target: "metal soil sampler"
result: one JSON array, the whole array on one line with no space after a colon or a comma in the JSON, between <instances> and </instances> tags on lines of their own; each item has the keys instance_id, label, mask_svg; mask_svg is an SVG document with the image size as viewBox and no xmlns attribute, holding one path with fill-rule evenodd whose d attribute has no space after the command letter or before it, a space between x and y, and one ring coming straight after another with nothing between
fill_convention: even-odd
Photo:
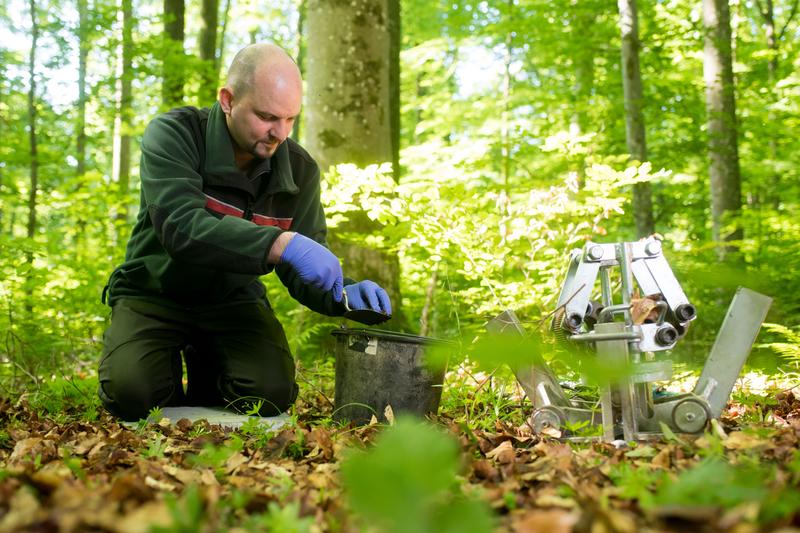
<instances>
[{"instance_id":1,"label":"metal soil sampler","mask_svg":"<svg viewBox=\"0 0 800 533\"><path fill-rule=\"evenodd\" d=\"M552 326L553 331L568 342L584 343L591 348L586 354L597 357L600 364L623 365L629 370L617 379L600 387L599 407L569 398L544 360L536 353L529 367L514 370L533 406L530 422L535 434L551 428L558 430L562 436L570 437L569 427L586 426L602 426L603 440L639 440L659 435L662 423L677 433L701 433L711 418L719 418L773 300L752 290L740 287L734 296L701 375L692 392L655 398L651 382L666 380L672 376L671 360L657 357L675 346L696 316L696 309L688 300L663 254L660 241L652 237L642 241L605 244L588 242L582 249L573 250ZM636 288L655 303L653 314L658 317L648 323L634 323L631 309ZM488 331L525 334L512 310L506 310L487 324ZM614 301L611 270L619 275L618 303ZM600 302L591 301L598 277L600 282Z\"/></svg>"}]
</instances>

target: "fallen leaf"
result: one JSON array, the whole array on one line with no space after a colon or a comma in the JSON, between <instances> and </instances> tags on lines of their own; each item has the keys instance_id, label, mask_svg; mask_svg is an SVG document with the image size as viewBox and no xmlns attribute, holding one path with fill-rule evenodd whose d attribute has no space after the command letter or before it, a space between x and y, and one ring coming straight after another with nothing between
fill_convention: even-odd
<instances>
[{"instance_id":1,"label":"fallen leaf","mask_svg":"<svg viewBox=\"0 0 800 533\"><path fill-rule=\"evenodd\" d=\"M387 404L384 410L384 416L388 422L390 426L393 426L395 422L395 417L391 405Z\"/></svg>"},{"instance_id":2,"label":"fallen leaf","mask_svg":"<svg viewBox=\"0 0 800 533\"><path fill-rule=\"evenodd\" d=\"M759 438L751 434L738 431L729 434L728 438L722 441L723 446L727 449L732 450L752 450L765 449L771 446L771 442L768 440Z\"/></svg>"},{"instance_id":3,"label":"fallen leaf","mask_svg":"<svg viewBox=\"0 0 800 533\"><path fill-rule=\"evenodd\" d=\"M162 481L156 479L150 476L146 476L144 481L147 486L155 489L170 492L176 491L176 487L169 483Z\"/></svg>"},{"instance_id":4,"label":"fallen leaf","mask_svg":"<svg viewBox=\"0 0 800 533\"><path fill-rule=\"evenodd\" d=\"M631 301L631 308L630 310L632 323L636 325L641 325L648 319L653 320L657 319L658 316L655 310L657 302L649 297L643 298L633 298Z\"/></svg>"},{"instance_id":5,"label":"fallen leaf","mask_svg":"<svg viewBox=\"0 0 800 533\"><path fill-rule=\"evenodd\" d=\"M671 465L671 448L668 446L660 450L656 456L652 460L650 464L655 467L661 468L666 470L670 469Z\"/></svg>"},{"instance_id":6,"label":"fallen leaf","mask_svg":"<svg viewBox=\"0 0 800 533\"><path fill-rule=\"evenodd\" d=\"M544 510L534 509L515 516L512 522L512 528L515 533L571 533L578 522L579 516L578 512L572 512L564 510Z\"/></svg>"},{"instance_id":7,"label":"fallen leaf","mask_svg":"<svg viewBox=\"0 0 800 533\"><path fill-rule=\"evenodd\" d=\"M480 459L472 462L472 468L476 478L486 480L494 480L499 476L499 472L487 459Z\"/></svg>"},{"instance_id":8,"label":"fallen leaf","mask_svg":"<svg viewBox=\"0 0 800 533\"><path fill-rule=\"evenodd\" d=\"M486 454L486 458L495 460L501 464L508 464L513 462L515 458L515 451L510 441L504 441L498 446Z\"/></svg>"},{"instance_id":9,"label":"fallen leaf","mask_svg":"<svg viewBox=\"0 0 800 533\"><path fill-rule=\"evenodd\" d=\"M30 525L37 520L37 514L41 507L39 502L30 487L23 487L14 494L8 504L8 510L0 521L0 531L22 531L28 529L25 527Z\"/></svg>"},{"instance_id":10,"label":"fallen leaf","mask_svg":"<svg viewBox=\"0 0 800 533\"><path fill-rule=\"evenodd\" d=\"M225 464L225 469L227 473L232 473L238 468L243 465L247 463L249 459L240 453L236 452L228 458Z\"/></svg>"},{"instance_id":11,"label":"fallen leaf","mask_svg":"<svg viewBox=\"0 0 800 533\"><path fill-rule=\"evenodd\" d=\"M117 533L149 533L156 526L167 528L172 525L173 519L169 509L164 501L152 501L144 504L123 517L117 522L116 527Z\"/></svg>"}]
</instances>

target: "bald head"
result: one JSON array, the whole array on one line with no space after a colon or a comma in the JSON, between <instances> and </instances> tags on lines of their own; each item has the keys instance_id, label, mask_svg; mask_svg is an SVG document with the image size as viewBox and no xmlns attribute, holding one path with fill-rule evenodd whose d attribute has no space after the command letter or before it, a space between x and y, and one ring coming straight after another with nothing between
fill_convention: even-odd
<instances>
[{"instance_id":1,"label":"bald head","mask_svg":"<svg viewBox=\"0 0 800 533\"><path fill-rule=\"evenodd\" d=\"M225 115L226 123L233 142L234 154L238 168L245 169L254 158L263 159L271 157L289 135L300 110L302 99L302 81L298 67L284 50L273 44L261 43L247 46L237 53L229 69L227 84L220 89L218 99L220 108Z\"/></svg>"},{"instance_id":2,"label":"bald head","mask_svg":"<svg viewBox=\"0 0 800 533\"><path fill-rule=\"evenodd\" d=\"M300 72L293 59L279 46L269 43L257 43L245 47L236 54L228 70L227 86L236 97L241 98L247 95L256 87L260 87L263 83L273 82L284 88L302 88Z\"/></svg>"}]
</instances>

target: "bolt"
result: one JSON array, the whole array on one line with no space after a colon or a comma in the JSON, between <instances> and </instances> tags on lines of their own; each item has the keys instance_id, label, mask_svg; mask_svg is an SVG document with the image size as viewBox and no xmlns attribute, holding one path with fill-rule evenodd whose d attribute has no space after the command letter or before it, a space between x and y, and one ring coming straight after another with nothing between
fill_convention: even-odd
<instances>
[{"instance_id":1,"label":"bolt","mask_svg":"<svg viewBox=\"0 0 800 533\"><path fill-rule=\"evenodd\" d=\"M689 412L685 414L685 417L684 417L687 422L693 422L696 417L697 416L693 413Z\"/></svg>"},{"instance_id":2,"label":"bolt","mask_svg":"<svg viewBox=\"0 0 800 533\"><path fill-rule=\"evenodd\" d=\"M662 346L668 346L672 344L677 341L678 336L678 332L672 325L666 324L658 328L655 335L655 339L658 344Z\"/></svg>"},{"instance_id":3,"label":"bolt","mask_svg":"<svg viewBox=\"0 0 800 533\"><path fill-rule=\"evenodd\" d=\"M662 247L661 242L657 240L653 240L648 242L645 248L645 252L650 256L655 256L660 254Z\"/></svg>"},{"instance_id":4,"label":"bolt","mask_svg":"<svg viewBox=\"0 0 800 533\"><path fill-rule=\"evenodd\" d=\"M687 303L679 305L675 310L675 315L679 321L684 322L694 319L696 316L696 311L693 305Z\"/></svg>"},{"instance_id":5,"label":"bolt","mask_svg":"<svg viewBox=\"0 0 800 533\"><path fill-rule=\"evenodd\" d=\"M583 321L582 317L579 314L575 313L566 318L566 325L572 330L576 332L581 325Z\"/></svg>"},{"instance_id":6,"label":"bolt","mask_svg":"<svg viewBox=\"0 0 800 533\"><path fill-rule=\"evenodd\" d=\"M596 261L602 259L604 254L602 246L598 245L594 245L589 249L588 254L589 259Z\"/></svg>"}]
</instances>

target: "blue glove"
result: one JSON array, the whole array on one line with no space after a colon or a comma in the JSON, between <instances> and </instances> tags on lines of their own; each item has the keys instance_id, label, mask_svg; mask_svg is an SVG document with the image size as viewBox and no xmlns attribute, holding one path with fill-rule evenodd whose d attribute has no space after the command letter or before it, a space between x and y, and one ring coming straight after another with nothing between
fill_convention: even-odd
<instances>
[{"instance_id":1,"label":"blue glove","mask_svg":"<svg viewBox=\"0 0 800 533\"><path fill-rule=\"evenodd\" d=\"M350 310L362 310L367 309L380 312L390 316L392 312L391 304L387 292L377 284L369 280L366 280L344 287L346 302Z\"/></svg>"},{"instance_id":2,"label":"blue glove","mask_svg":"<svg viewBox=\"0 0 800 533\"><path fill-rule=\"evenodd\" d=\"M287 263L295 270L302 281L325 292L333 289L334 300L338 302L342 301L343 283L343 272L338 258L326 248L315 241L300 234L295 234L286 246L281 256L281 262Z\"/></svg>"}]
</instances>

